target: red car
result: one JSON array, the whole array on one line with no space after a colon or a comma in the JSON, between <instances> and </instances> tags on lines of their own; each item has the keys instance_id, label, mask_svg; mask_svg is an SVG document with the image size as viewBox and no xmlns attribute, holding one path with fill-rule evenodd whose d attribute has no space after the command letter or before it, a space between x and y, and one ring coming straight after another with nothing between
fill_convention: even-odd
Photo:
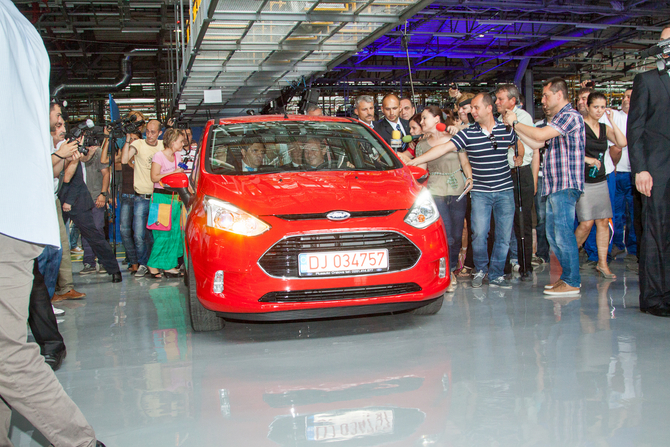
<instances>
[{"instance_id":1,"label":"red car","mask_svg":"<svg viewBox=\"0 0 670 447\"><path fill-rule=\"evenodd\" d=\"M179 173L164 179L167 184L176 188L189 183L195 195L183 197L190 208L185 226L185 254L192 326L196 332L223 328L223 319L260 320L293 320L394 312L413 309L416 313L433 314L440 310L444 293L450 282L446 236L442 221L431 195L417 181L426 171L405 166L383 140L367 126L354 119L279 115L275 116L252 116L208 122L204 131L203 146L198 155L190 179Z\"/></svg>"}]
</instances>

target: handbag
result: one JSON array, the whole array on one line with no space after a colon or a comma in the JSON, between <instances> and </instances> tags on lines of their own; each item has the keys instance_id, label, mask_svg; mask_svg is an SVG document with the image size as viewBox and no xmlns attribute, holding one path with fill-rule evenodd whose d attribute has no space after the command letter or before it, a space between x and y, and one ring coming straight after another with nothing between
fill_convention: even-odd
<instances>
[{"instance_id":1,"label":"handbag","mask_svg":"<svg viewBox=\"0 0 670 447\"><path fill-rule=\"evenodd\" d=\"M174 199L174 191L171 196L171 200L170 204L156 203L153 202L153 198L156 193L152 194L147 222L147 229L162 231L170 231L172 223L172 207ZM175 169L176 167L176 155L175 157Z\"/></svg>"}]
</instances>

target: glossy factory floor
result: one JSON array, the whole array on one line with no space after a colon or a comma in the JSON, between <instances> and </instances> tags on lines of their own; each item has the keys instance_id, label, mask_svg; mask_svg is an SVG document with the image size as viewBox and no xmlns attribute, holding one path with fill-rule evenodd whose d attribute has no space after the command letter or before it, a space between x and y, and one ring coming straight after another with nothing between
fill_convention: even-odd
<instances>
[{"instance_id":1,"label":"glossy factory floor","mask_svg":"<svg viewBox=\"0 0 670 447\"><path fill-rule=\"evenodd\" d=\"M66 312L60 325L69 353L57 376L70 396L76 401L107 447L317 446L322 444L346 446L670 446L670 320L643 314L638 310L638 280L618 258L612 265L616 281L599 280L592 271L583 274L581 299L545 299L542 286L557 279L557 268L537 268L533 283L516 283L512 289L474 289L464 280L435 316L404 314L305 322L262 324L228 322L223 331L193 334L185 313L185 288L179 280L136 279L124 273L124 283L112 284L107 275L75 276L76 288L88 294L86 300L61 303ZM48 445L20 416L14 415L11 434L16 447Z\"/></svg>"}]
</instances>

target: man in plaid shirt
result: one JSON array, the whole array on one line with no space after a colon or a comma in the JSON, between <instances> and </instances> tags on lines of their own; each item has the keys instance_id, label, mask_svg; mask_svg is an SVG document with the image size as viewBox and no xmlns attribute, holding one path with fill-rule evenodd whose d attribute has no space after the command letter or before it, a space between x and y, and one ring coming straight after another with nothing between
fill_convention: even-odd
<instances>
[{"instance_id":1,"label":"man in plaid shirt","mask_svg":"<svg viewBox=\"0 0 670 447\"><path fill-rule=\"evenodd\" d=\"M509 110L504 116L505 122L513 127L522 141L537 151L548 142L548 147L545 154L543 171L544 193L547 197L546 204L546 234L550 245L562 267L562 277L555 283L546 285L544 293L553 296L567 296L579 294L581 285L579 266L578 249L574 232L575 205L583 191L584 178L585 126L581 114L571 106L568 100L567 84L560 78L551 78L543 87L542 103L553 118L546 127L538 128L518 123L516 115Z\"/></svg>"}]
</instances>

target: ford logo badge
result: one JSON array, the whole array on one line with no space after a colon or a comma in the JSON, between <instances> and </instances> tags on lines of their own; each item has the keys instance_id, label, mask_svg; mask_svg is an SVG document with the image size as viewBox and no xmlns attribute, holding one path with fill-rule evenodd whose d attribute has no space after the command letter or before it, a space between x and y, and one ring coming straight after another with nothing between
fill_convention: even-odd
<instances>
[{"instance_id":1,"label":"ford logo badge","mask_svg":"<svg viewBox=\"0 0 670 447\"><path fill-rule=\"evenodd\" d=\"M351 216L349 212L343 211L333 211L329 213L328 213L326 217L330 220L333 221L340 221L348 219Z\"/></svg>"}]
</instances>

